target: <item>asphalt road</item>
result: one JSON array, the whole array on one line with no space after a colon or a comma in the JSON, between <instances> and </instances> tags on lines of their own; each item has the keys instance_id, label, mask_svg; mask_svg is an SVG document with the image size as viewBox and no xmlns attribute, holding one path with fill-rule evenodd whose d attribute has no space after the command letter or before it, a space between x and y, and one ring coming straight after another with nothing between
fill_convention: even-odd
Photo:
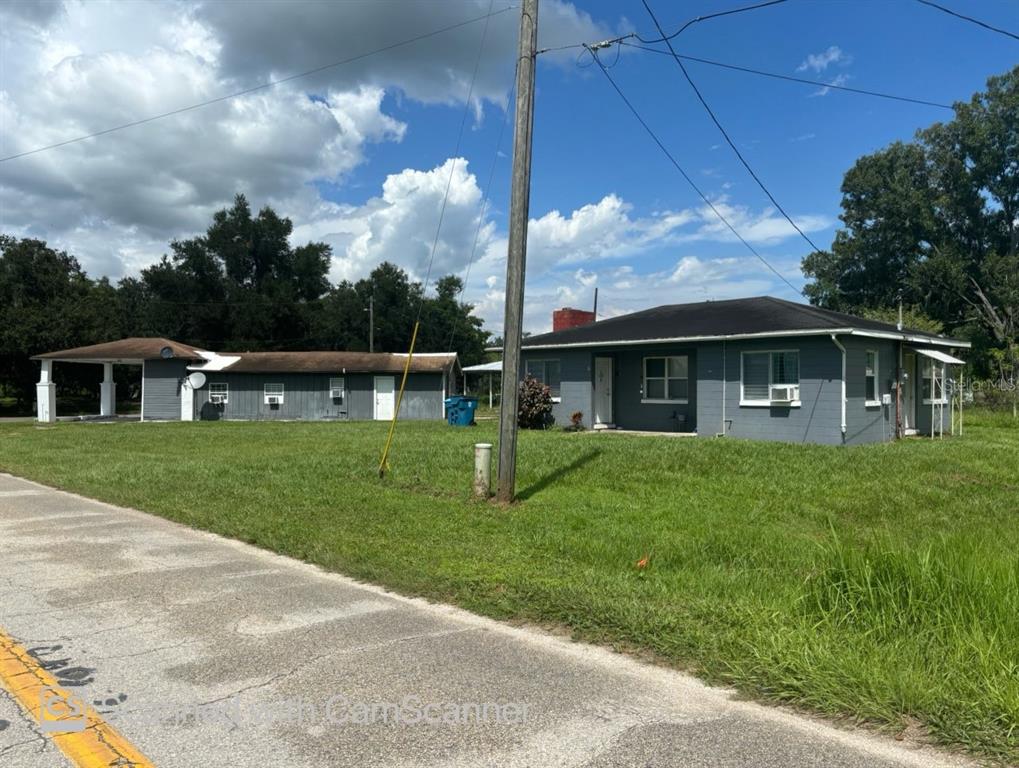
<instances>
[{"instance_id":1,"label":"asphalt road","mask_svg":"<svg viewBox=\"0 0 1019 768\"><path fill-rule=\"evenodd\" d=\"M968 764L933 751L858 731L847 731L775 709L735 700L728 691L706 686L690 677L600 649L480 618L459 610L399 596L249 546L196 531L136 511L109 506L0 474L0 630L26 649L69 691L86 702L158 768L221 766L497 766L574 767L823 766L879 768ZM9 768L73 765L0 687L0 765Z\"/></svg>"}]
</instances>

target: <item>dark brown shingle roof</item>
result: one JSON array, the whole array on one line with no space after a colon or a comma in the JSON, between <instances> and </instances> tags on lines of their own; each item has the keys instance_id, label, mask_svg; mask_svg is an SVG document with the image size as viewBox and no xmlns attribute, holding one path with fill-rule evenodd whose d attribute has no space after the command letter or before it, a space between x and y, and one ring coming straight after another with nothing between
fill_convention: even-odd
<instances>
[{"instance_id":1,"label":"dark brown shingle roof","mask_svg":"<svg viewBox=\"0 0 1019 768\"><path fill-rule=\"evenodd\" d=\"M293 352L224 352L219 354L223 356L238 356L239 360L223 368L226 373L337 373L344 372L402 373L406 362L406 354L328 351L297 351ZM452 354L417 354L412 358L410 370L414 372L444 372L454 365L457 355Z\"/></svg>"}]
</instances>

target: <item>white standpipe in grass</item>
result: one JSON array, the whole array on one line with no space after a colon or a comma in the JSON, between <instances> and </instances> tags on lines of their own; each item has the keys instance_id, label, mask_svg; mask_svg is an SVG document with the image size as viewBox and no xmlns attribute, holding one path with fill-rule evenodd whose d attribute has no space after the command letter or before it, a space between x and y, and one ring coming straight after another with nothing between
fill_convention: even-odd
<instances>
[{"instance_id":1,"label":"white standpipe in grass","mask_svg":"<svg viewBox=\"0 0 1019 768\"><path fill-rule=\"evenodd\" d=\"M491 464L492 444L488 443L477 443L475 446L474 491L476 496L487 499L490 495L491 479Z\"/></svg>"}]
</instances>

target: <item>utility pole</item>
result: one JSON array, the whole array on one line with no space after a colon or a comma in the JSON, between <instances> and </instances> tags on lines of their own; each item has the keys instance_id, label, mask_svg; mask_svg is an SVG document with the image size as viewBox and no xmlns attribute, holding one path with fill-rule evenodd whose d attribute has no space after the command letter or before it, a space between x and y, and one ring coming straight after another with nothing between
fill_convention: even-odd
<instances>
[{"instance_id":1,"label":"utility pole","mask_svg":"<svg viewBox=\"0 0 1019 768\"><path fill-rule=\"evenodd\" d=\"M369 307L367 310L369 314L369 350L372 354L374 351L374 289L369 298Z\"/></svg>"},{"instance_id":2,"label":"utility pole","mask_svg":"<svg viewBox=\"0 0 1019 768\"><path fill-rule=\"evenodd\" d=\"M517 70L514 141L506 285L498 473L496 499L502 502L511 502L515 495L518 401L526 254L527 228L528 224L537 32L538 0L522 0Z\"/></svg>"}]
</instances>

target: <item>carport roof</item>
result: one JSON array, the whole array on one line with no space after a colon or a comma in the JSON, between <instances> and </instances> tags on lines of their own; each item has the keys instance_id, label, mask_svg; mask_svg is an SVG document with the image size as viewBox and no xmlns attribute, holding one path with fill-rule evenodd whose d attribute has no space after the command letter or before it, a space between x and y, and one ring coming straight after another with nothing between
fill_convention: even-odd
<instances>
[{"instance_id":1,"label":"carport roof","mask_svg":"<svg viewBox=\"0 0 1019 768\"><path fill-rule=\"evenodd\" d=\"M168 339L156 337L133 337L109 342L34 355L33 360L49 360L73 362L106 362L135 363L167 357L190 360L204 359L203 350ZM169 354L163 351L169 349Z\"/></svg>"}]
</instances>

